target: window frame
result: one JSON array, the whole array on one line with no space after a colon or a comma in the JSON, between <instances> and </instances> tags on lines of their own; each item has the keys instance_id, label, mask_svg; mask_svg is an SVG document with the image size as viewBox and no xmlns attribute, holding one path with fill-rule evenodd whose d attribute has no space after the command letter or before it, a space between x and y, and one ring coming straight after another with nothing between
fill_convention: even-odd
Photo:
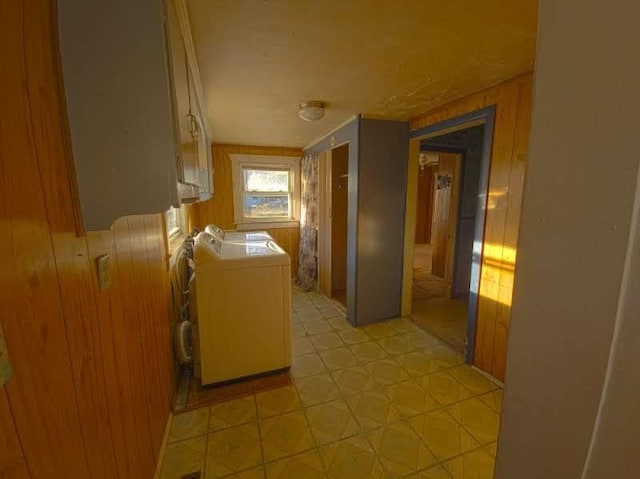
<instances>
[{"instance_id":1,"label":"window frame","mask_svg":"<svg viewBox=\"0 0 640 479\"><path fill-rule=\"evenodd\" d=\"M166 228L166 235L168 240L170 241L183 233L182 214L181 208L179 207L177 208L172 206L164 212ZM169 228L169 215L173 214L176 226L172 228Z\"/></svg>"},{"instance_id":2,"label":"window frame","mask_svg":"<svg viewBox=\"0 0 640 479\"><path fill-rule=\"evenodd\" d=\"M234 221L238 230L257 228L281 228L298 226L300 216L300 157L265 155L237 154L230 154L232 165L232 178L234 213ZM245 190L244 169L253 169L264 170L289 170L289 194L290 203L288 216L257 218L252 218L244 216L244 198L247 193L259 193ZM276 197L279 193L273 192Z\"/></svg>"}]
</instances>

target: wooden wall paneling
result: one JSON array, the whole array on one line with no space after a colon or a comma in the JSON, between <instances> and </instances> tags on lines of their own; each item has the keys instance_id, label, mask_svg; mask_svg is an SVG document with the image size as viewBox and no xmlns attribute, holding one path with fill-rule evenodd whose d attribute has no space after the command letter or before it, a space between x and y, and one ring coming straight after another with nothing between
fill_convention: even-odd
<instances>
[{"instance_id":1,"label":"wooden wall paneling","mask_svg":"<svg viewBox=\"0 0 640 479\"><path fill-rule=\"evenodd\" d=\"M158 363L156 367L159 381L159 389L155 391L147 391L147 394L158 398L157 415L153 424L153 439L155 446L158 450L162 447L167 418L169 414L175 388L174 379L173 349L171 343L171 335L169 318L171 313L169 292L170 282L164 259L166 253L161 219L159 215L148 215L143 218L145 227L146 252L147 256L146 264L149 269L149 277L150 299L153 306L151 328L147 333L153 341L152 349L148 352L157 358Z\"/></svg>"},{"instance_id":2,"label":"wooden wall paneling","mask_svg":"<svg viewBox=\"0 0 640 479\"><path fill-rule=\"evenodd\" d=\"M0 288L0 312L14 373L5 390L11 403L13 415L31 475L34 479L56 477L63 470L68 478L83 478L89 475L81 433L57 278L56 266L34 143L30 122L25 49L34 45L25 41L23 2L1 0L0 5L0 38L4 68L13 73L0 76L0 191L2 199L0 205L0 251L4 282Z\"/></svg>"},{"instance_id":3,"label":"wooden wall paneling","mask_svg":"<svg viewBox=\"0 0 640 479\"><path fill-rule=\"evenodd\" d=\"M146 399L146 391L150 390L151 377L146 376L143 361L144 352L142 346L139 323L144 320L139 311L141 307L138 297L138 292L133 254L133 249L130 238L128 218L121 218L114 223L112 229L114 234L118 267L118 278L122 299L121 303L123 315L124 336L126 340L127 355L129 367L129 375L131 382L131 400L136 408L134 416L136 441L137 439L140 468L143 472L155 470L155 459L152 446L150 425L151 421L150 409Z\"/></svg>"},{"instance_id":4,"label":"wooden wall paneling","mask_svg":"<svg viewBox=\"0 0 640 479\"><path fill-rule=\"evenodd\" d=\"M481 284L478 311L474 364L499 379L504 379L505 354L510 314L510 300L513 287L513 275L521 206L525 161L530 122L532 73L528 73L440 107L411 120L411 129L417 129L492 105L496 105L496 113L489 183L489 202L485 222L485 237L481 275Z\"/></svg>"},{"instance_id":5,"label":"wooden wall paneling","mask_svg":"<svg viewBox=\"0 0 640 479\"><path fill-rule=\"evenodd\" d=\"M435 179L435 170L438 168L434 166L429 166L418 172L418 197L416 217L416 227L415 242L419 244L430 244L431 240L433 212L433 206Z\"/></svg>"},{"instance_id":6,"label":"wooden wall paneling","mask_svg":"<svg viewBox=\"0 0 640 479\"><path fill-rule=\"evenodd\" d=\"M514 136L514 142L509 183L509 195L507 205L499 288L497 317L496 322L496 333L493 346L494 354L491 368L497 378L504 378L505 374L506 358L510 314L514 283L515 267L517 256L517 244L522 206L522 202L531 117L532 89L532 78L523 78L519 85L519 89Z\"/></svg>"},{"instance_id":7,"label":"wooden wall paneling","mask_svg":"<svg viewBox=\"0 0 640 479\"><path fill-rule=\"evenodd\" d=\"M480 284L480 292L476 336L476 347L474 363L483 370L493 373L492 369L497 315L502 255L509 188L509 183L514 141L513 134L515 127L519 86L517 82L510 82L486 100L497 105L496 110L492 156L489 179L487 212L485 224L483 255Z\"/></svg>"},{"instance_id":8,"label":"wooden wall paneling","mask_svg":"<svg viewBox=\"0 0 640 479\"><path fill-rule=\"evenodd\" d=\"M27 468L22 449L15 427L6 392L1 386L0 389L0 479L25 479L32 478Z\"/></svg>"},{"instance_id":9,"label":"wooden wall paneling","mask_svg":"<svg viewBox=\"0 0 640 479\"><path fill-rule=\"evenodd\" d=\"M137 439L139 421L136 416L141 413L140 404L133 401L134 395L131 368L129 364L127 342L127 328L122 308L122 297L118 258L116 252L113 231L89 232L87 238L89 257L94 259L104 254L110 254L111 286L103 291L96 287L95 296L98 321L100 325L106 395L109 407L115 457L120 478L144 477L146 472L142 470L143 462L138 458L142 457ZM92 267L93 283L98 283L97 268Z\"/></svg>"},{"instance_id":10,"label":"wooden wall paneling","mask_svg":"<svg viewBox=\"0 0 640 479\"><path fill-rule=\"evenodd\" d=\"M76 236L72 191L75 187L70 182L75 176L68 168L72 161L67 159L71 153L64 141L63 114L58 85L51 79L56 79L56 59L51 44L57 34L52 28L51 2L44 0L25 2L25 56L28 71L27 82L33 137L54 251L79 415L90 474L95 478L112 478L117 476L105 388L100 339L100 330L94 300L94 287L85 238Z\"/></svg>"},{"instance_id":11,"label":"wooden wall paneling","mask_svg":"<svg viewBox=\"0 0 640 479\"><path fill-rule=\"evenodd\" d=\"M134 281L133 293L124 297L125 301L134 303L133 307L137 312L137 338L139 342L139 348L137 360L142 369L145 387L143 391L143 397L144 403L148 409L149 427L153 456L155 460L160 450L160 445L157 438L162 438L165 424L158 424L158 420L164 412L165 421L168 414L164 409L161 392L163 384L160 374L160 365L155 342L155 334L153 285L149 267L146 246L146 230L144 216L131 216L127 218L130 246L132 270Z\"/></svg>"}]
</instances>

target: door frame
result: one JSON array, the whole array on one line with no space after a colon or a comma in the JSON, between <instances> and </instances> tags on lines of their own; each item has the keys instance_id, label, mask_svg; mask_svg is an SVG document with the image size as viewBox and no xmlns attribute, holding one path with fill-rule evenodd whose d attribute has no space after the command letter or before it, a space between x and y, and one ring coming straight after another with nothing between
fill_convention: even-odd
<instances>
[{"instance_id":1,"label":"door frame","mask_svg":"<svg viewBox=\"0 0 640 479\"><path fill-rule=\"evenodd\" d=\"M324 150L320 153L319 162L319 188L318 205L319 209L318 228L318 288L321 293L325 294L328 298L332 298L332 183L333 151L345 145L351 145L348 140ZM349 283L347 280L346 289L349 290Z\"/></svg>"},{"instance_id":2,"label":"door frame","mask_svg":"<svg viewBox=\"0 0 640 479\"><path fill-rule=\"evenodd\" d=\"M332 148L321 151L319 157L318 173L319 177L318 204L318 243L317 247L318 255L318 290L329 298L331 297L331 237L332 229L330 212L331 206L331 178L332 156Z\"/></svg>"},{"instance_id":3,"label":"door frame","mask_svg":"<svg viewBox=\"0 0 640 479\"><path fill-rule=\"evenodd\" d=\"M455 223L453 237L453 247L448 252L449 257L446 261L449 263L451 274L450 283L447 293L448 297L451 298L454 276L456 269L458 257L459 243L459 239L458 232L460 224L460 219L459 214L463 191L462 186L464 181L466 156L466 149L446 146L431 145L424 148L420 147L420 152L441 153L445 153L459 155L456 165L456 173L458 180L457 191L455 195L456 208Z\"/></svg>"},{"instance_id":4,"label":"door frame","mask_svg":"<svg viewBox=\"0 0 640 479\"><path fill-rule=\"evenodd\" d=\"M467 345L465 359L466 363L472 363L475 351L475 341L481 269L483 253L484 232L488 194L489 174L491 159L496 106L492 105L487 107L433 124L410 132L405 214L404 255L404 263L402 283L402 316L408 316L412 313L413 262L416 220L418 159L420 151L420 141L430 138L484 124L483 142L474 234L468 313L467 317Z\"/></svg>"}]
</instances>

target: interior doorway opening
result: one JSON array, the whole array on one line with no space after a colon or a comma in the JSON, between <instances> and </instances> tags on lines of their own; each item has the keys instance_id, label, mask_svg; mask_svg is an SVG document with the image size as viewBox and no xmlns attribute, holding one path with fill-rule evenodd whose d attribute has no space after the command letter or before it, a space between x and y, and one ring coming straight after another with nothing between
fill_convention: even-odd
<instances>
[{"instance_id":1,"label":"interior doorway opening","mask_svg":"<svg viewBox=\"0 0 640 479\"><path fill-rule=\"evenodd\" d=\"M319 197L319 207L320 211L318 233L318 277L319 289L321 293L334 300L347 310L348 289L347 282L348 207L349 179L349 143L345 143L327 150L321 155L319 171L320 182Z\"/></svg>"},{"instance_id":2,"label":"interior doorway opening","mask_svg":"<svg viewBox=\"0 0 640 479\"><path fill-rule=\"evenodd\" d=\"M413 316L416 323L449 344L453 348L464 355L467 349L469 302L474 233L476 218L484 135L484 125L478 125L421 140L418 164L418 190L416 210L416 228L413 273Z\"/></svg>"},{"instance_id":3,"label":"interior doorway opening","mask_svg":"<svg viewBox=\"0 0 640 479\"><path fill-rule=\"evenodd\" d=\"M473 363L474 353L485 216L486 216L489 166L491 156L495 107L489 107L415 131L410 141L407 204L405 220L405 272L403 276L403 315L412 317L416 324L444 341L465 356L466 362Z\"/></svg>"},{"instance_id":4,"label":"interior doorway opening","mask_svg":"<svg viewBox=\"0 0 640 479\"><path fill-rule=\"evenodd\" d=\"M347 239L348 217L348 173L349 147L348 143L331 150L331 204L330 208L331 230L331 297L341 303L346 309L347 269Z\"/></svg>"}]
</instances>

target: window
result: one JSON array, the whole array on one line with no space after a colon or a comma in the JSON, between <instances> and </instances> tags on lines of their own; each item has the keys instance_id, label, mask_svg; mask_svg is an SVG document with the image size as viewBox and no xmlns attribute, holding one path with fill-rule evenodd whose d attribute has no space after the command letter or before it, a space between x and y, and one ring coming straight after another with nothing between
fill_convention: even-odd
<instances>
[{"instance_id":1,"label":"window","mask_svg":"<svg viewBox=\"0 0 640 479\"><path fill-rule=\"evenodd\" d=\"M185 231L182 210L181 208L170 207L170 209L165 212L166 230L167 238L170 240L178 236Z\"/></svg>"},{"instance_id":2,"label":"window","mask_svg":"<svg viewBox=\"0 0 640 479\"><path fill-rule=\"evenodd\" d=\"M287 226L298 220L299 200L298 196L299 170L299 159L291 157L279 157L255 155L239 155L233 154L232 159L235 221L239 229L250 228L252 224L261 223L261 227L268 227L263 223L269 223L269 227Z\"/></svg>"}]
</instances>

